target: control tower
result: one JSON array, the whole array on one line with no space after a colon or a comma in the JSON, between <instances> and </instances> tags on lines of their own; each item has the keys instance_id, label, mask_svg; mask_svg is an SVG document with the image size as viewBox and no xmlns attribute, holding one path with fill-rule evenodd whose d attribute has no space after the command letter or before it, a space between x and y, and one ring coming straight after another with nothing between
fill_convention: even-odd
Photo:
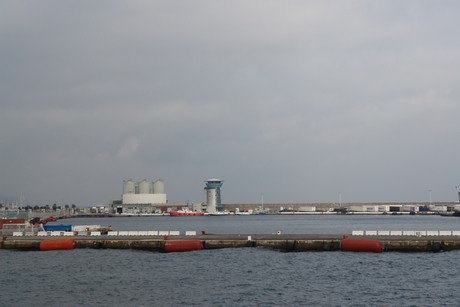
<instances>
[{"instance_id":1,"label":"control tower","mask_svg":"<svg viewBox=\"0 0 460 307\"><path fill-rule=\"evenodd\" d=\"M205 199L207 207L207 212L211 214L222 211L221 199L221 195L220 188L221 188L223 184L223 180L212 178L214 179L209 179L205 181L206 185L205 189L206 199Z\"/></svg>"}]
</instances>

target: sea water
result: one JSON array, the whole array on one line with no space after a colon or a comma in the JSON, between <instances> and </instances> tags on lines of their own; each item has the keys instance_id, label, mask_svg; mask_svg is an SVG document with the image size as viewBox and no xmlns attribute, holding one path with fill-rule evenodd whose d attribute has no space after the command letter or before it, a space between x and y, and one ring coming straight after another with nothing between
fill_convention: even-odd
<instances>
[{"instance_id":1,"label":"sea water","mask_svg":"<svg viewBox=\"0 0 460 307\"><path fill-rule=\"evenodd\" d=\"M194 230L198 232L204 231L210 234L271 234L280 231L284 234L349 234L354 230L412 230L416 231L427 230L460 230L460 218L454 217L444 217L437 215L426 216L422 215L294 215L264 215L232 216L223 216L174 217L166 216L134 217L100 218L78 218L59 220L48 225L70 224L75 225L86 225L99 224L105 226L110 225L117 231L136 230L164 230L183 231Z\"/></svg>"},{"instance_id":2,"label":"sea water","mask_svg":"<svg viewBox=\"0 0 460 307\"><path fill-rule=\"evenodd\" d=\"M291 306L458 306L460 301L458 287L460 280L457 263L460 251L433 253L377 253L309 252L287 253L257 248L232 249L208 250L167 254L155 252L130 250L77 249L70 251L26 252L0 249L0 306L34 305L39 306ZM242 217L230 216L226 217L162 217L83 219L64 220L76 224L110 224L118 230L203 230L214 233L268 233L280 230L286 233L348 233L354 230L460 230L460 219L435 216L255 216Z\"/></svg>"}]
</instances>

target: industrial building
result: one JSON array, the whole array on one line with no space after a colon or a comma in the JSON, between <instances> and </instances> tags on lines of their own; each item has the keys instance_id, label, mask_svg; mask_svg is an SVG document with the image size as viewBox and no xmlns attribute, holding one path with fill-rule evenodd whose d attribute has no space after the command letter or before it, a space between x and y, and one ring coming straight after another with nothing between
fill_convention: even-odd
<instances>
[{"instance_id":1,"label":"industrial building","mask_svg":"<svg viewBox=\"0 0 460 307\"><path fill-rule=\"evenodd\" d=\"M137 181L129 179L131 180L123 180L123 191L121 203L117 207L116 209L118 213L154 213L167 204L167 197L165 190L164 182L160 179L153 181L145 179Z\"/></svg>"},{"instance_id":2,"label":"industrial building","mask_svg":"<svg viewBox=\"0 0 460 307\"><path fill-rule=\"evenodd\" d=\"M207 213L212 214L223 211L221 200L221 188L223 184L223 180L213 178L205 181L206 187L205 185L204 191L205 189L205 201L206 209Z\"/></svg>"},{"instance_id":3,"label":"industrial building","mask_svg":"<svg viewBox=\"0 0 460 307\"><path fill-rule=\"evenodd\" d=\"M178 210L185 206L184 204L169 204L166 196L164 182L160 179L153 181L145 179L141 180L123 180L123 190L122 199L118 201L114 201L112 204L113 211L120 214L140 214L163 213L168 213L173 210ZM205 180L205 198L203 204L193 204L193 211L204 211L210 214L217 214L224 212L221 200L221 188L223 184L223 180L214 178Z\"/></svg>"}]
</instances>

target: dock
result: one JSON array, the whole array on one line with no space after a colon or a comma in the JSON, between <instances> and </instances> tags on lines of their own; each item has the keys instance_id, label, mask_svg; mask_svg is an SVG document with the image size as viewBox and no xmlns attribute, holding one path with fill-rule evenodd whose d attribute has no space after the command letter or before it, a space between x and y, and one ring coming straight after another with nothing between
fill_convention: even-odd
<instances>
[{"instance_id":1,"label":"dock","mask_svg":"<svg viewBox=\"0 0 460 307\"><path fill-rule=\"evenodd\" d=\"M74 248L113 249L130 249L160 252L168 251L167 245L189 246L193 242L195 247L189 250L207 250L227 248L262 248L285 252L311 252L334 251L344 251L344 241L360 247L356 250L350 251L399 252L434 252L460 250L460 236L426 236L422 237L410 236L384 236L378 235L365 237L353 235L287 234L203 234L194 236L122 236L114 236L102 235L98 236L82 235L71 237L66 236L58 237L20 236L22 237L4 236L0 242L0 249L27 250L40 250L40 243L45 240L73 240ZM380 244L377 250L370 250L366 247L376 243ZM185 250L173 250L176 251L188 251L186 247Z\"/></svg>"}]
</instances>

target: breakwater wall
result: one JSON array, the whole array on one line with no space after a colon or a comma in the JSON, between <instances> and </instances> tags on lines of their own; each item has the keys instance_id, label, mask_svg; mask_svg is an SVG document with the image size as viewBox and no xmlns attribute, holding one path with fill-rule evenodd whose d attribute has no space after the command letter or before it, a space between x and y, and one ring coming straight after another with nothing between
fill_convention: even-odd
<instances>
[{"instance_id":1,"label":"breakwater wall","mask_svg":"<svg viewBox=\"0 0 460 307\"><path fill-rule=\"evenodd\" d=\"M344 240L357 246L359 251L370 251L366 249L367 242L372 245L379 241L381 252L432 252L460 250L460 239L456 236L434 237L401 237L375 236L363 238L358 236L328 235L204 235L193 237L177 237L173 239L162 237L131 237L133 238L104 236L98 237L78 237L74 238L76 248L113 249L129 249L164 252L167 244L179 246L191 245L185 242L200 242L194 245L199 245L201 249L208 250L226 248L263 248L286 252L302 252L339 251L344 250ZM40 250L40 243L44 240L59 240L59 238L21 237L3 237L0 243L0 249L29 250Z\"/></svg>"}]
</instances>

